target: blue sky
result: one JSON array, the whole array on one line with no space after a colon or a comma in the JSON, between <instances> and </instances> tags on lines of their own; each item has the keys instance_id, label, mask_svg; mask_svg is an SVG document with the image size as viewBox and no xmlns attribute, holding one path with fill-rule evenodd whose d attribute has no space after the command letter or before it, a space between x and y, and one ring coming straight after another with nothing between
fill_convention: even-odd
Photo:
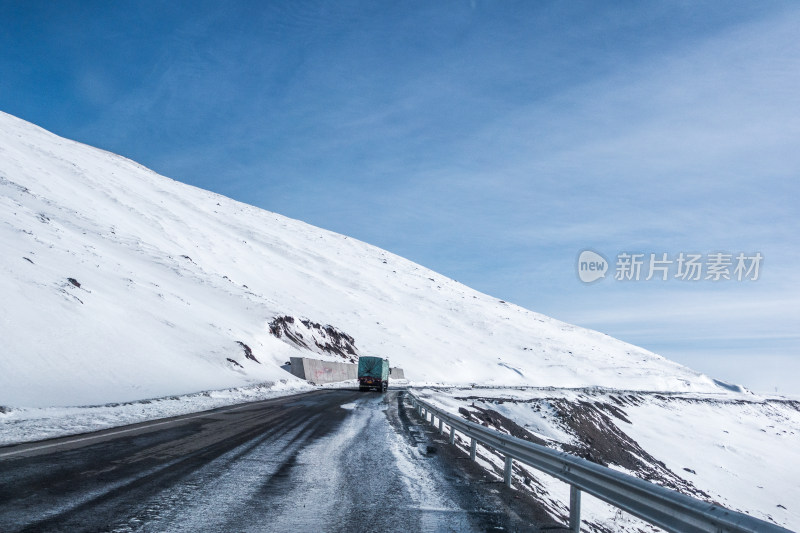
<instances>
[{"instance_id":1,"label":"blue sky","mask_svg":"<svg viewBox=\"0 0 800 533\"><path fill-rule=\"evenodd\" d=\"M796 273L800 258L800 149L800 5L778 2L67 2L0 1L0 109L65 136L124 155L170 177L375 244L507 301L638 344L717 377L761 390L800 394L800 295ZM576 255L589 247L613 261L619 252L663 253L762 252L761 278L754 282L618 282L608 278L587 286L576 277Z\"/></svg>"}]
</instances>

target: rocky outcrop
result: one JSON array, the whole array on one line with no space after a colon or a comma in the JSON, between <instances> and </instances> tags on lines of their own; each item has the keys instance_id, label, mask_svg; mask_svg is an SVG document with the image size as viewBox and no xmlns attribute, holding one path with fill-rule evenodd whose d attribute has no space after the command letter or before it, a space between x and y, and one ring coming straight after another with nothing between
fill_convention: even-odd
<instances>
[{"instance_id":1,"label":"rocky outcrop","mask_svg":"<svg viewBox=\"0 0 800 533\"><path fill-rule=\"evenodd\" d=\"M293 346L315 353L335 356L344 361L355 363L358 359L359 354L353 337L330 325L323 325L304 318L298 318L291 316L278 316L271 321L269 325L270 333L276 337Z\"/></svg>"}]
</instances>

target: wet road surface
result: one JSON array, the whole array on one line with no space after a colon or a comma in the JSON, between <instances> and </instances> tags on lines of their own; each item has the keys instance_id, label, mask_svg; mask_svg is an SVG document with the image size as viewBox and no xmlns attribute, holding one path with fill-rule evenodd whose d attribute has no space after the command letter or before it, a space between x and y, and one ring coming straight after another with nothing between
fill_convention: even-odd
<instances>
[{"instance_id":1,"label":"wet road surface","mask_svg":"<svg viewBox=\"0 0 800 533\"><path fill-rule=\"evenodd\" d=\"M536 531L555 528L528 497L504 487L447 444L404 402L404 390L383 394L341 390L328 390L269 400L91 434L17 446L0 448L0 531L226 532L287 531Z\"/></svg>"}]
</instances>

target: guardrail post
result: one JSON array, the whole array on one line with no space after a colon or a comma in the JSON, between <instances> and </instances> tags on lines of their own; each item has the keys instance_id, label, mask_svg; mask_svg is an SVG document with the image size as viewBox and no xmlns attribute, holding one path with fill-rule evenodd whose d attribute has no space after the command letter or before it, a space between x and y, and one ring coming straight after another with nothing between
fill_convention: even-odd
<instances>
[{"instance_id":1,"label":"guardrail post","mask_svg":"<svg viewBox=\"0 0 800 533\"><path fill-rule=\"evenodd\" d=\"M443 420L440 416L439 421L439 425L438 429L440 434L443 433Z\"/></svg>"},{"instance_id":2,"label":"guardrail post","mask_svg":"<svg viewBox=\"0 0 800 533\"><path fill-rule=\"evenodd\" d=\"M455 429L452 425L450 428L450 432L449 441L451 445L454 445L455 443Z\"/></svg>"},{"instance_id":3,"label":"guardrail post","mask_svg":"<svg viewBox=\"0 0 800 533\"><path fill-rule=\"evenodd\" d=\"M570 485L570 507L569 530L574 533L580 533L580 511L581 491L574 485Z\"/></svg>"},{"instance_id":4,"label":"guardrail post","mask_svg":"<svg viewBox=\"0 0 800 533\"><path fill-rule=\"evenodd\" d=\"M512 475L512 465L513 461L512 456L506 455L505 459L504 476L504 482L507 487L511 487Z\"/></svg>"},{"instance_id":5,"label":"guardrail post","mask_svg":"<svg viewBox=\"0 0 800 533\"><path fill-rule=\"evenodd\" d=\"M476 439L473 437L471 438L470 449L470 459L473 461L477 460L476 459L476 451L477 443Z\"/></svg>"}]
</instances>

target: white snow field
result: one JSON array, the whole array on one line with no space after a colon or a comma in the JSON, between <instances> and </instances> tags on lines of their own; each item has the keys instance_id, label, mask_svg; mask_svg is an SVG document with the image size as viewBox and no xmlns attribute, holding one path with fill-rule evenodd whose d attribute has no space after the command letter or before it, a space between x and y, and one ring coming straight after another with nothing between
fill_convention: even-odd
<instances>
[{"instance_id":1,"label":"white snow field","mask_svg":"<svg viewBox=\"0 0 800 533\"><path fill-rule=\"evenodd\" d=\"M293 316L332 326L352 336L360 353L385 356L412 381L574 387L595 385L631 389L682 391L717 391L712 379L650 352L593 331L573 326L493 298L374 246L165 178L123 157L62 138L8 114L0 113L0 241L3 253L0 257L0 338L0 405L11 407L74 406L126 401L295 379L278 366L299 350L272 335L267 324L277 316ZM243 343L252 349L252 358L246 358Z\"/></svg>"}]
</instances>

